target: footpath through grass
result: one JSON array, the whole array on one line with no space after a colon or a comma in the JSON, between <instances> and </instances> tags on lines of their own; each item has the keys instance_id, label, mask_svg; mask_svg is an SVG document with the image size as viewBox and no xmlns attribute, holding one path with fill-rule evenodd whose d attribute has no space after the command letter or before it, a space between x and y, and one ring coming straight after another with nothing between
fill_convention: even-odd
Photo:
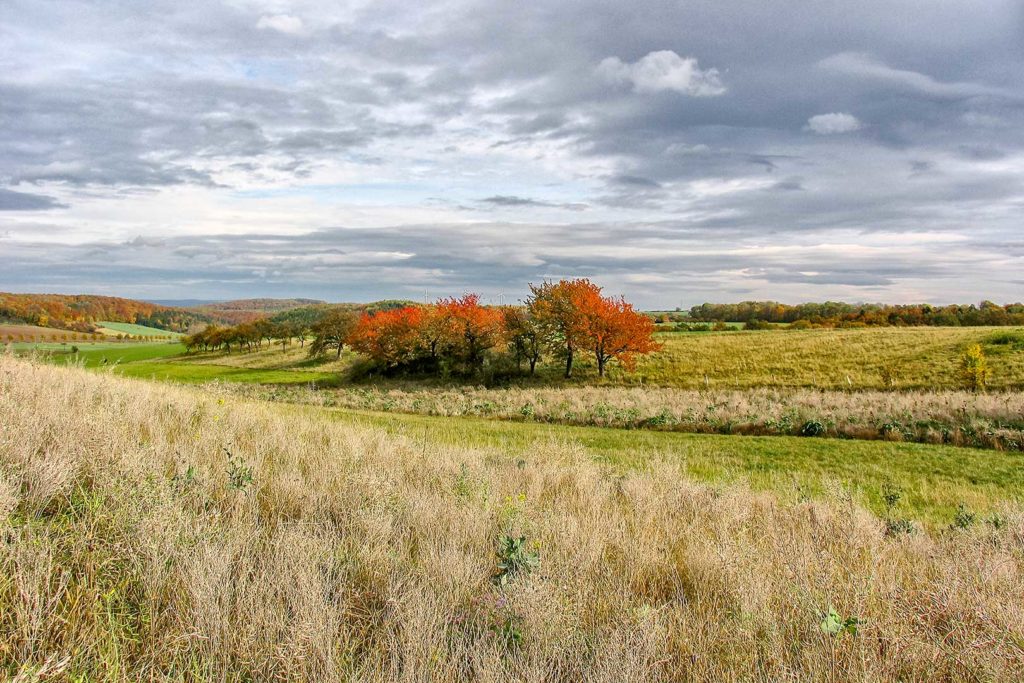
<instances>
[{"instance_id":1,"label":"footpath through grass","mask_svg":"<svg viewBox=\"0 0 1024 683\"><path fill-rule=\"evenodd\" d=\"M1024 454L920 444L788 437L762 437L689 434L541 424L499 422L476 418L456 418L370 412L288 405L281 410L315 412L329 419L377 427L420 443L443 443L458 447L492 449L512 457L525 452L542 452L549 443L577 443L597 460L625 468L643 468L660 461L676 462L685 475L704 482L745 483L758 490L770 490L789 500L808 496L851 497L881 515L888 513L881 494L888 485L902 491L902 499L892 513L934 527L952 524L960 504L979 514L991 514L1005 503L1024 503Z\"/></svg>"}]
</instances>

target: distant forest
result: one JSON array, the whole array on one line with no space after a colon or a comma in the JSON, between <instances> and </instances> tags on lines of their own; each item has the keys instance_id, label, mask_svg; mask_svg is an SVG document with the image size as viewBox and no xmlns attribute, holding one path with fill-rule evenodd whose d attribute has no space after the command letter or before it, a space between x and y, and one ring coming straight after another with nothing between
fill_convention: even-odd
<instances>
[{"instance_id":1,"label":"distant forest","mask_svg":"<svg viewBox=\"0 0 1024 683\"><path fill-rule=\"evenodd\" d=\"M852 304L840 302L809 303L789 305L771 301L750 301L734 304L703 304L690 308L687 320L698 322L793 323L804 322L811 325L846 327L871 326L1001 326L1024 325L1024 303L1001 305L986 301L979 304L936 306L925 304L897 305L875 304Z\"/></svg>"},{"instance_id":2,"label":"distant forest","mask_svg":"<svg viewBox=\"0 0 1024 683\"><path fill-rule=\"evenodd\" d=\"M46 327L84 332L92 332L100 321L126 322L183 333L196 324L210 322L208 317L194 312L131 299L92 295L31 294L0 293L0 321L10 321Z\"/></svg>"}]
</instances>

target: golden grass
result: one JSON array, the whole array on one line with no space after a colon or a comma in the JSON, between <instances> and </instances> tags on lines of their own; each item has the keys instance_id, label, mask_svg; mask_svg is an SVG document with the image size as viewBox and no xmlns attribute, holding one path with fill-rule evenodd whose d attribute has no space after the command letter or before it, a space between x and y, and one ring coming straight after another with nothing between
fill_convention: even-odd
<instances>
[{"instance_id":1,"label":"golden grass","mask_svg":"<svg viewBox=\"0 0 1024 683\"><path fill-rule=\"evenodd\" d=\"M1024 388L1024 332L1019 328L934 328L928 327L895 328L776 330L750 332L676 333L659 335L665 349L643 360L635 373L626 373L619 368L610 376L610 381L622 383L645 383L686 388L741 388L767 386L808 387L841 389L894 388L961 388L956 368L963 351L972 343L983 344L992 371L991 386L995 388ZM997 336L1019 335L1019 343L1005 345L990 342ZM891 373L891 382L886 381L886 369Z\"/></svg>"},{"instance_id":2,"label":"golden grass","mask_svg":"<svg viewBox=\"0 0 1024 683\"><path fill-rule=\"evenodd\" d=\"M771 495L686 481L670 463L652 460L646 470L624 473L600 466L571 444L557 444L512 456L411 441L231 398L224 402L199 392L1 357L0 368L0 670L23 679L78 680L641 681L662 680L1015 681L1024 666L1024 514L1009 508L995 525L978 523L965 530L886 536L884 523L843 497L785 505ZM541 567L496 586L498 540L525 535ZM820 626L830 605L840 617L861 620L856 633L827 634Z\"/></svg>"}]
</instances>

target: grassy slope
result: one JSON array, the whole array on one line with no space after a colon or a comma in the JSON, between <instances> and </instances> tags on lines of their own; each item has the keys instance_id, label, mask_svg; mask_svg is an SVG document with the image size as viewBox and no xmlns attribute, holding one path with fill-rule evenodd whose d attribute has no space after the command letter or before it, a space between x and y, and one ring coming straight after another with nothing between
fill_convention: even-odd
<instances>
[{"instance_id":1,"label":"grassy slope","mask_svg":"<svg viewBox=\"0 0 1024 683\"><path fill-rule=\"evenodd\" d=\"M184 335L180 333L141 325L127 323L106 321L102 321L98 324L101 326L101 331L107 334L116 334L121 333L144 337L167 337L178 338Z\"/></svg>"},{"instance_id":2,"label":"grassy slope","mask_svg":"<svg viewBox=\"0 0 1024 683\"><path fill-rule=\"evenodd\" d=\"M574 444L486 433L501 424L412 419L405 437L343 422L396 419L369 415L332 420L315 410L217 398L202 392L32 364L0 356L0 578L0 674L20 680L128 681L416 680L616 681L1017 681L1024 664L1024 561L1019 553L1024 521L1019 509L1005 511L1002 526L979 522L967 529L886 537L883 524L839 493L814 502L796 502L731 486L706 487L682 477L671 452L628 471L594 462ZM513 553L505 564L521 568L497 583L499 540L522 537L540 560L535 568ZM821 626L828 611L860 620L857 633L828 634ZM914 458L912 449L890 452L891 459Z\"/></svg>"},{"instance_id":3,"label":"grassy slope","mask_svg":"<svg viewBox=\"0 0 1024 683\"><path fill-rule=\"evenodd\" d=\"M591 427L575 427L499 422L475 418L451 418L293 407L293 411L324 415L343 422L379 427L421 443L442 443L459 448L492 448L508 454L542 452L552 443L581 445L597 460L625 468L644 468L649 462L667 460L678 464L684 476L713 483L742 483L794 500L802 495L821 496L845 489L858 501L878 513L886 511L880 493L887 482L903 490L904 499L896 512L932 526L951 523L959 503L986 514L1007 501L1024 502L1024 454L930 445L789 437L760 437L684 434Z\"/></svg>"},{"instance_id":4,"label":"grassy slope","mask_svg":"<svg viewBox=\"0 0 1024 683\"><path fill-rule=\"evenodd\" d=\"M992 371L992 388L1024 388L1024 330L1007 328L877 328L872 329L698 333L669 333L658 335L666 348L641 362L636 372L630 374L614 366L606 383L629 385L642 383L681 388L742 388L764 386L812 387L842 389L885 388L882 371L888 367L895 378L895 388L958 388L957 365L966 345L982 342ZM251 353L212 353L176 358L175 364L244 367L254 371L293 371L344 374L356 357L346 352L338 362L331 357L309 360L304 350L295 343L283 352L278 346ZM544 366L538 384L563 385L556 362ZM579 361L578 378L567 385L593 383L594 374L585 357ZM182 369L168 374L187 381L190 373ZM212 370L195 370L195 378L213 377ZM1010 343L996 343L996 339L1010 337ZM270 381L278 381L280 374L271 376Z\"/></svg>"},{"instance_id":5,"label":"grassy slope","mask_svg":"<svg viewBox=\"0 0 1024 683\"><path fill-rule=\"evenodd\" d=\"M1024 331L1019 328L873 328L868 329L806 330L781 330L711 333L676 333L659 335L665 350L643 360L634 376L614 370L611 380L634 384L642 377L646 382L669 386L696 388L709 387L810 386L825 388L884 388L883 368L889 366L896 375L896 386L902 388L934 388L958 386L956 371L960 355L972 343L983 343L992 369L992 387L1024 387ZM1017 334L1019 341L1008 344L991 343L995 339Z\"/></svg>"}]
</instances>

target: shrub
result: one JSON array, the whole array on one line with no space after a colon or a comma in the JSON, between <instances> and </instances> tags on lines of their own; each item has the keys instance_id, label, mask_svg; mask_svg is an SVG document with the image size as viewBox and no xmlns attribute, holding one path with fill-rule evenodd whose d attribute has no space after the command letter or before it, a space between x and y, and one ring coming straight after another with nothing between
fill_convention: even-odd
<instances>
[{"instance_id":1,"label":"shrub","mask_svg":"<svg viewBox=\"0 0 1024 683\"><path fill-rule=\"evenodd\" d=\"M957 507L952 526L953 528L962 530L970 528L976 522L976 514L969 510L963 502L960 502Z\"/></svg>"},{"instance_id":2,"label":"shrub","mask_svg":"<svg viewBox=\"0 0 1024 683\"><path fill-rule=\"evenodd\" d=\"M809 420L801 428L800 435L806 437L814 437L823 435L825 433L826 429L823 423L817 420Z\"/></svg>"},{"instance_id":3,"label":"shrub","mask_svg":"<svg viewBox=\"0 0 1024 683\"><path fill-rule=\"evenodd\" d=\"M960 360L960 377L966 388L975 391L985 391L990 373L984 353L980 344L973 344L966 349Z\"/></svg>"}]
</instances>

